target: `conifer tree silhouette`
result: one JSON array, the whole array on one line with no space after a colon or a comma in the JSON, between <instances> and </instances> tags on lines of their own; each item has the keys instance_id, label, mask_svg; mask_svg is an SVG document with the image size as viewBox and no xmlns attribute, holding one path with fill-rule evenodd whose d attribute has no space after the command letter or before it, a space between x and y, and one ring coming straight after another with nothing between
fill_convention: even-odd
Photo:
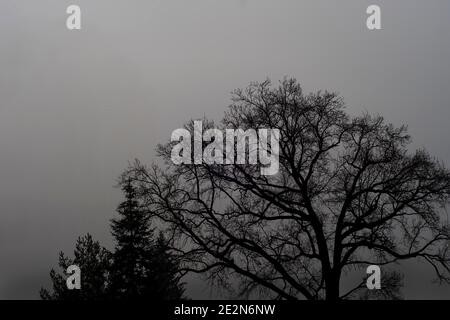
<instances>
[{"instance_id":1,"label":"conifer tree silhouette","mask_svg":"<svg viewBox=\"0 0 450 320\"><path fill-rule=\"evenodd\" d=\"M96 241L92 237L89 233L85 236L79 237L77 241L74 252L74 259L69 258L62 252L60 252L59 259L59 266L63 271L58 273L52 268L50 275L53 286L53 292L43 288L41 289L40 294L41 298L45 300L102 300L106 298L108 274L107 270L109 269L111 254ZM82 282L80 290L71 290L67 289L65 272L70 265L77 265L81 270L81 274Z\"/></svg>"},{"instance_id":2,"label":"conifer tree silhouette","mask_svg":"<svg viewBox=\"0 0 450 320\"><path fill-rule=\"evenodd\" d=\"M168 252L164 238L161 233L158 239L154 240L154 234L149 215L140 207L135 189L130 180L122 184L122 189L125 195L125 199L118 207L117 212L119 216L111 221L112 234L116 240L116 244L111 272L111 281L110 292L112 297L118 299L134 299L138 298L147 299L178 299L182 297L183 290L175 276L177 265Z\"/></svg>"},{"instance_id":3,"label":"conifer tree silhouette","mask_svg":"<svg viewBox=\"0 0 450 320\"><path fill-rule=\"evenodd\" d=\"M122 184L122 190L126 198L117 208L118 216L111 220L112 234L116 242L114 252L110 252L103 247L89 235L78 239L74 253L75 259L68 258L62 251L59 258L59 266L63 269L61 274L52 269L50 275L53 285L53 293L43 288L40 293L42 299L49 300L79 300L132 299L169 300L183 298L184 289L177 276L179 267L178 263L171 254L162 233L155 239L149 215L141 208L136 196L136 191L131 182L131 180ZM65 271L67 267L74 264L80 267L82 275L82 290L69 290L66 285L66 278Z\"/></svg>"}]
</instances>

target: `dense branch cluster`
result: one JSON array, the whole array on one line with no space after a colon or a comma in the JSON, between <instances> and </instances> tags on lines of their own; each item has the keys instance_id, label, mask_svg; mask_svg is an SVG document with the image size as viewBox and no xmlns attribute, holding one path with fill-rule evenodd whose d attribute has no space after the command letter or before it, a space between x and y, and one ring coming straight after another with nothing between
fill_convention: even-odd
<instances>
[{"instance_id":1,"label":"dense branch cluster","mask_svg":"<svg viewBox=\"0 0 450 320\"><path fill-rule=\"evenodd\" d=\"M343 273L371 264L390 265L405 259L420 258L430 264L439 280L450 283L450 229L443 210L450 193L450 173L443 165L422 150L411 152L407 149L410 140L405 127L397 128L385 122L382 117L366 115L351 117L346 114L343 101L337 94L324 91L305 95L295 79L286 79L274 88L269 81L251 84L247 89L234 91L232 103L221 124L220 128L243 129L275 128L280 130L279 173L272 176L261 175L258 165L173 165L170 160L171 143L159 146L159 154L165 161L164 165L148 167L137 161L124 173L123 179L132 179L137 188L141 200L150 215L160 220L160 226L171 240L172 251L184 260L182 271L204 273L222 285L229 286L239 280L239 294L247 296L257 291L273 298L294 299L334 299L354 297L361 294L363 282L346 292L340 292ZM400 277L395 273L384 277L383 284L387 295L397 289ZM185 128L192 129L192 123L188 123ZM206 126L215 126L211 121Z\"/></svg>"}]
</instances>

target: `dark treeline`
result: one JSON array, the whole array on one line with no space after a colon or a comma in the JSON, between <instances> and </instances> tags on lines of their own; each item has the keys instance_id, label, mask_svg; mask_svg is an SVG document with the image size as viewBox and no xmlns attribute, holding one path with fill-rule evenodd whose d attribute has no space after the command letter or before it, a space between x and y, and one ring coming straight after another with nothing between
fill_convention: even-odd
<instances>
[{"instance_id":1,"label":"dark treeline","mask_svg":"<svg viewBox=\"0 0 450 320\"><path fill-rule=\"evenodd\" d=\"M150 216L141 209L136 193L131 181L122 182L122 190L126 198L117 208L118 216L111 220L112 234L115 240L115 247L113 253L107 250L89 234L78 238L74 251L74 257L70 258L61 251L59 259L60 274L52 268L50 275L52 282L52 290L41 289L40 295L43 300L97 300L120 299L141 299L164 300L182 299L184 288L177 275L178 263L168 251L165 238L162 234L155 235L155 230L151 226ZM81 271L81 290L67 288L65 272L70 265L77 265Z\"/></svg>"},{"instance_id":2,"label":"dark treeline","mask_svg":"<svg viewBox=\"0 0 450 320\"><path fill-rule=\"evenodd\" d=\"M147 297L178 300L184 292L179 278L189 273L202 274L214 285L224 288L237 298L304 299L314 300L369 299L400 299L404 276L398 269L398 264L407 261L424 261L440 284L450 284L450 224L445 210L450 200L450 172L443 163L424 150L413 150L406 126L395 127L380 116L347 114L344 100L336 93L325 91L305 94L295 79L283 79L276 88L269 80L233 92L231 105L219 124L205 119L203 129L214 129L214 142L204 147L204 153L215 161L196 162L191 146L195 131L195 120L185 124L181 141L170 141L157 147L159 163L148 166L137 161L125 170L120 180L126 199L118 208L118 218L112 220L111 226L116 245L113 253L108 252L88 235L79 239L72 260L61 253L59 264L63 270L73 263L79 265L83 273L83 290L67 291L64 276L52 270L53 292L42 290L41 295L44 299L122 299ZM265 128L280 133L267 145L278 171L264 176L261 169L268 164L235 163L226 165L222 162L228 155L222 143L224 130L242 131L241 137L233 136L233 140L247 141L245 135ZM366 283L366 269L372 265L383 267L380 290L368 290ZM164 236L154 234L150 221ZM353 273L357 280L343 285ZM181 164L173 160L173 155L184 160Z\"/></svg>"}]
</instances>

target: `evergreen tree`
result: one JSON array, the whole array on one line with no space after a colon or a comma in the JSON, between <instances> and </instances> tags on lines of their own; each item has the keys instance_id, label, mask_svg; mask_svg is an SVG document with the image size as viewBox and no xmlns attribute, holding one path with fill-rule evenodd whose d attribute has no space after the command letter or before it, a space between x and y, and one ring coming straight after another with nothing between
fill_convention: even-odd
<instances>
[{"instance_id":1,"label":"evergreen tree","mask_svg":"<svg viewBox=\"0 0 450 320\"><path fill-rule=\"evenodd\" d=\"M110 293L113 298L128 299L144 298L159 299L174 299L181 298L182 289L174 275L178 266L167 251L167 246L162 237L155 241L149 215L140 208L135 189L130 181L126 181L122 188L126 199L118 207L117 211L119 216L111 221L112 234L116 241L116 247L113 256L113 263L111 273L111 282Z\"/></svg>"},{"instance_id":2,"label":"evergreen tree","mask_svg":"<svg viewBox=\"0 0 450 320\"><path fill-rule=\"evenodd\" d=\"M116 242L114 252L110 253L89 235L78 239L74 253L74 259L70 259L60 252L59 265L63 270L61 274L52 269L50 275L53 285L53 293L43 288L40 293L42 299L49 300L83 300L126 299L170 300L183 298L183 287L176 275L179 266L174 256L170 254L167 243L161 233L156 240L154 238L149 215L144 211L140 207L136 192L131 182L127 181L123 185L122 189L125 195L125 199L117 208L118 217L111 220L112 234ZM69 290L66 285L66 276L65 271L69 265L78 265L81 270L81 290Z\"/></svg>"},{"instance_id":3,"label":"evergreen tree","mask_svg":"<svg viewBox=\"0 0 450 320\"><path fill-rule=\"evenodd\" d=\"M151 295L156 299L163 297L166 300L172 300L183 299L184 288L176 274L179 269L179 264L175 258L169 253L167 243L162 233L161 232L153 248L153 257L151 260L151 278L152 280L149 284L148 288L151 288Z\"/></svg>"},{"instance_id":4,"label":"evergreen tree","mask_svg":"<svg viewBox=\"0 0 450 320\"><path fill-rule=\"evenodd\" d=\"M101 300L106 298L108 275L111 254L96 241L94 241L91 235L87 234L86 236L78 238L74 252L74 259L68 257L62 252L60 252L58 265L62 270L61 274L53 269L49 272L52 282L53 292L43 288L41 289L40 294L41 298L45 300ZM82 281L80 290L75 289L71 290L67 289L66 280L67 276L65 272L70 265L76 265L80 268Z\"/></svg>"}]
</instances>

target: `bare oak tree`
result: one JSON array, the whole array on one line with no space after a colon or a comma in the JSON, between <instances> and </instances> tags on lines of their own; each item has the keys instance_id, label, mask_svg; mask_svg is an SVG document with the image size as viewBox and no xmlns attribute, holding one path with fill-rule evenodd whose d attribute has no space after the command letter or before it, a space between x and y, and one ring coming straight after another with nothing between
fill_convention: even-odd
<instances>
[{"instance_id":1,"label":"bare oak tree","mask_svg":"<svg viewBox=\"0 0 450 320\"><path fill-rule=\"evenodd\" d=\"M429 264L440 281L450 284L450 231L445 211L450 192L450 171L423 150L412 152L407 149L410 139L404 126L397 128L377 116L364 115L353 118L345 113L343 100L336 94L324 91L305 95L295 79L284 79L277 88L268 81L251 84L248 88L233 92L232 104L218 128L243 129L276 128L280 130L279 173L272 176L262 176L258 165L213 165L204 163L197 165L174 165L170 158L173 142L158 146L158 153L166 162L148 167L137 161L122 175L125 182L131 177L138 188L142 203L150 215L160 220L160 226L172 240L172 248L183 261L183 272L204 273L221 284L228 285L239 279L240 293L244 296L256 291L271 298L290 299L306 298L334 300L364 295L364 269L358 271L363 281L342 293L343 274L375 264L388 271L387 266L409 259L421 259ZM385 273L382 279L385 297L395 298L400 278L398 273ZM185 128L192 129L192 123L188 123ZM206 126L214 127L213 121Z\"/></svg>"}]
</instances>

